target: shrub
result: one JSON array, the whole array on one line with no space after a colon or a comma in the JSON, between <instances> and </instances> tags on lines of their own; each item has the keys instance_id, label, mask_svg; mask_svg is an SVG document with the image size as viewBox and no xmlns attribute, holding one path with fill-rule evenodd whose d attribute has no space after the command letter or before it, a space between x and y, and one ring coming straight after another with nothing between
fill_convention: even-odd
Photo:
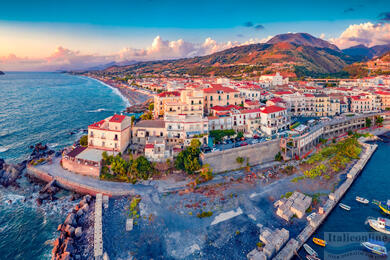
<instances>
[{"instance_id":1,"label":"shrub","mask_svg":"<svg viewBox=\"0 0 390 260\"><path fill-rule=\"evenodd\" d=\"M275 161L282 161L283 159L283 158L280 152L278 152L275 156Z\"/></svg>"},{"instance_id":2,"label":"shrub","mask_svg":"<svg viewBox=\"0 0 390 260\"><path fill-rule=\"evenodd\" d=\"M244 158L242 157L237 157L236 160L237 163L241 165L243 164L244 160Z\"/></svg>"},{"instance_id":3,"label":"shrub","mask_svg":"<svg viewBox=\"0 0 390 260\"><path fill-rule=\"evenodd\" d=\"M80 145L84 147L87 147L88 145L88 135L83 135L80 139Z\"/></svg>"},{"instance_id":4,"label":"shrub","mask_svg":"<svg viewBox=\"0 0 390 260\"><path fill-rule=\"evenodd\" d=\"M197 217L200 218L210 217L214 214L213 213L212 211L202 211L199 213L197 213Z\"/></svg>"}]
</instances>

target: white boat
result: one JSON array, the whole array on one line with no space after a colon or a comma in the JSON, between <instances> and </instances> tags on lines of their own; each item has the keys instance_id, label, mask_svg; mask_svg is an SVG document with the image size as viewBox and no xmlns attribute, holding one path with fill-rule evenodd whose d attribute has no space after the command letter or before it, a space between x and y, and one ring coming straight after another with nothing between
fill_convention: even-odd
<instances>
[{"instance_id":1,"label":"white boat","mask_svg":"<svg viewBox=\"0 0 390 260\"><path fill-rule=\"evenodd\" d=\"M387 248L382 245L378 243L380 242L362 242L361 245L365 247L367 250L371 252L382 256L386 256L387 254Z\"/></svg>"},{"instance_id":2,"label":"white boat","mask_svg":"<svg viewBox=\"0 0 390 260\"><path fill-rule=\"evenodd\" d=\"M342 203L339 203L339 206L345 210L349 211L351 208L351 207Z\"/></svg>"},{"instance_id":3,"label":"white boat","mask_svg":"<svg viewBox=\"0 0 390 260\"><path fill-rule=\"evenodd\" d=\"M379 217L377 219L370 217L366 220L366 224L368 223L372 228L379 232L387 234L390 234L390 219Z\"/></svg>"},{"instance_id":4,"label":"white boat","mask_svg":"<svg viewBox=\"0 0 390 260\"><path fill-rule=\"evenodd\" d=\"M306 219L309 221L310 221L314 218L315 218L317 214L318 213L314 212L312 213L309 215L308 215Z\"/></svg>"},{"instance_id":5,"label":"white boat","mask_svg":"<svg viewBox=\"0 0 390 260\"><path fill-rule=\"evenodd\" d=\"M368 204L369 202L369 200L362 197L356 196L356 201L357 201L364 204Z\"/></svg>"},{"instance_id":6,"label":"white boat","mask_svg":"<svg viewBox=\"0 0 390 260\"><path fill-rule=\"evenodd\" d=\"M303 246L305 250L309 255L318 257L318 256L317 252L313 249L307 244L305 243Z\"/></svg>"},{"instance_id":7,"label":"white boat","mask_svg":"<svg viewBox=\"0 0 390 260\"><path fill-rule=\"evenodd\" d=\"M316 256L312 255L306 255L306 259L311 260L320 260L320 258Z\"/></svg>"}]
</instances>

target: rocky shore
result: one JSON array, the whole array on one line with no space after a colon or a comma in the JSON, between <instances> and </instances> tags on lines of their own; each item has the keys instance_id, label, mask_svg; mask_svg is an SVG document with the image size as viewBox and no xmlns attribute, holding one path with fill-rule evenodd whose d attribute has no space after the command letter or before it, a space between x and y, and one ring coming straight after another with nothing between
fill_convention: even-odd
<instances>
[{"instance_id":1,"label":"rocky shore","mask_svg":"<svg viewBox=\"0 0 390 260\"><path fill-rule=\"evenodd\" d=\"M86 195L71 211L67 216L63 224L60 224L57 229L60 233L59 237L55 240L52 252L52 260L89 259L93 259L93 218L94 204L94 200L90 195Z\"/></svg>"}]
</instances>

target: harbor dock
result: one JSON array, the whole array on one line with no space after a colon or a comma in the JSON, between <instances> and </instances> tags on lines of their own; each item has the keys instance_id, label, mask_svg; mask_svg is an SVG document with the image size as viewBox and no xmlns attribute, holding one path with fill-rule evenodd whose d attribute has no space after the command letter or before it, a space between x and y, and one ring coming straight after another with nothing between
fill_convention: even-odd
<instances>
[{"instance_id":1,"label":"harbor dock","mask_svg":"<svg viewBox=\"0 0 390 260\"><path fill-rule=\"evenodd\" d=\"M336 190L328 196L328 200L326 202L323 206L323 214L318 214L312 219L309 222L301 232L296 238L291 238L278 254L273 259L279 260L283 260L290 259L294 256L303 245L314 233L317 229L325 220L347 191L363 169L370 158L377 148L379 146L376 144L369 144L365 143L366 139L364 138L359 138L359 142L363 147L364 149L360 157L360 158L350 170L347 175L347 178L341 186Z\"/></svg>"}]
</instances>

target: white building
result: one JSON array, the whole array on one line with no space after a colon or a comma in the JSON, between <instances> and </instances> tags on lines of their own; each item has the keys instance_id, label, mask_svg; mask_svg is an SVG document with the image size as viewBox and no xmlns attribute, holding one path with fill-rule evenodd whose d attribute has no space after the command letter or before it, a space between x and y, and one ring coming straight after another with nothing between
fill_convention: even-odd
<instances>
[{"instance_id":1,"label":"white building","mask_svg":"<svg viewBox=\"0 0 390 260\"><path fill-rule=\"evenodd\" d=\"M265 107L261 108L261 130L268 135L273 135L279 132L280 131L287 130L291 122L286 108L284 108L276 106L267 106L269 107Z\"/></svg>"}]
</instances>

